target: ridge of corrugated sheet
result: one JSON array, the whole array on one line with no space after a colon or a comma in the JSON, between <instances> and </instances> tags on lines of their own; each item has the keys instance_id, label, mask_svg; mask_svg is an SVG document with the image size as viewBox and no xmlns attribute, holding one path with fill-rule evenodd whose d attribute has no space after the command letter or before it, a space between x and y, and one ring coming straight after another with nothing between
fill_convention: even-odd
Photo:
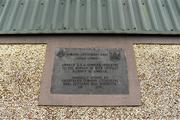
<instances>
[{"instance_id":1,"label":"ridge of corrugated sheet","mask_svg":"<svg viewBox=\"0 0 180 120\"><path fill-rule=\"evenodd\" d=\"M0 0L0 34L12 34L51 33L119 33L142 34L180 34L180 0Z\"/></svg>"}]
</instances>

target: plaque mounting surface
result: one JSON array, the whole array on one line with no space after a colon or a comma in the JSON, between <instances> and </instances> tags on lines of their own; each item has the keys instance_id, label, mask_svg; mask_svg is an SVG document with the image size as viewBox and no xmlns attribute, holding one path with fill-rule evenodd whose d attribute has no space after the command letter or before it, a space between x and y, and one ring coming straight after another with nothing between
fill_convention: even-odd
<instances>
[{"instance_id":1,"label":"plaque mounting surface","mask_svg":"<svg viewBox=\"0 0 180 120\"><path fill-rule=\"evenodd\" d=\"M131 106L140 105L140 96L139 83L137 79L136 69L136 65L134 55L133 47L131 43L125 42L122 40L114 39L108 40L108 38L88 38L84 39L76 37L68 39L64 38L60 39L57 41L48 42L45 65L44 70L42 77L40 90L39 105L53 105L76 106Z\"/></svg>"},{"instance_id":2,"label":"plaque mounting surface","mask_svg":"<svg viewBox=\"0 0 180 120\"><path fill-rule=\"evenodd\" d=\"M128 77L127 64L125 54L123 49L119 48L58 48L55 50L54 65L51 84L51 93L56 94L127 94L129 93L128 84Z\"/></svg>"}]
</instances>

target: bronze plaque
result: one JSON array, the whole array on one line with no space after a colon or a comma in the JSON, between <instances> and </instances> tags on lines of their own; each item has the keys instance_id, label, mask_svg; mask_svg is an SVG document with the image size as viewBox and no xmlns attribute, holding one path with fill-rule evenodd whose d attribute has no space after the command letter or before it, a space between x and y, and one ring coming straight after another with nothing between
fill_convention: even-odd
<instances>
[{"instance_id":1,"label":"bronze plaque","mask_svg":"<svg viewBox=\"0 0 180 120\"><path fill-rule=\"evenodd\" d=\"M51 84L51 93L56 94L127 94L129 93L128 84L128 75L126 58L124 52L124 50L120 48L58 48L55 50L54 65Z\"/></svg>"}]
</instances>

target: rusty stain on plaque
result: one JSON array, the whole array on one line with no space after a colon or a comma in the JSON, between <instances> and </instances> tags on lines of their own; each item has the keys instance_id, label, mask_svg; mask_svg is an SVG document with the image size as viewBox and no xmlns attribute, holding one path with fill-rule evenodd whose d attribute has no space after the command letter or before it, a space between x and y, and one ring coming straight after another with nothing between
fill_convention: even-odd
<instances>
[{"instance_id":1,"label":"rusty stain on plaque","mask_svg":"<svg viewBox=\"0 0 180 120\"><path fill-rule=\"evenodd\" d=\"M129 93L128 86L128 75L126 58L123 49L119 48L57 48L55 51L54 66L52 78L51 88L51 92L54 94L127 94Z\"/></svg>"}]
</instances>

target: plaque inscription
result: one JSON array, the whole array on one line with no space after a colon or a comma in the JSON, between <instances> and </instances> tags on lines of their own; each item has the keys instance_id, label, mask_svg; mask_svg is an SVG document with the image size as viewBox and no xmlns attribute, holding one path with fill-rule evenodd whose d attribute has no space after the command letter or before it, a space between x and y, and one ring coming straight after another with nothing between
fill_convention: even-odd
<instances>
[{"instance_id":1,"label":"plaque inscription","mask_svg":"<svg viewBox=\"0 0 180 120\"><path fill-rule=\"evenodd\" d=\"M51 84L51 93L54 94L128 94L129 92L128 79L128 74L126 58L124 51L122 48L56 48L55 52L54 65Z\"/></svg>"}]
</instances>

